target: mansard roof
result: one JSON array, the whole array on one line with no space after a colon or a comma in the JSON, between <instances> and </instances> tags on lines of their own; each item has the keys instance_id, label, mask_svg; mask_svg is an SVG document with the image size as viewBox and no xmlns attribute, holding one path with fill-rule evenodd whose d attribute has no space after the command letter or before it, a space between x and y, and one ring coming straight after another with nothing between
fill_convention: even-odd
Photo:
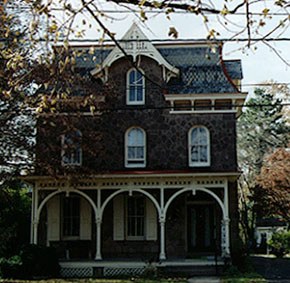
<instances>
[{"instance_id":1,"label":"mansard roof","mask_svg":"<svg viewBox=\"0 0 290 283\"><path fill-rule=\"evenodd\" d=\"M168 88L169 93L175 94L204 93L225 93L238 92L232 80L238 80L242 79L241 60L223 61L221 54L221 45L217 44L213 45L201 44L194 44L189 46L175 45L168 47L161 47L158 49L164 58L177 67L180 71L180 76L176 79L171 80L168 85L169 89Z\"/></svg>"},{"instance_id":2,"label":"mansard roof","mask_svg":"<svg viewBox=\"0 0 290 283\"><path fill-rule=\"evenodd\" d=\"M192 93L197 94L208 93L234 93L239 92L233 82L233 80L242 80L242 75L241 60L228 60L224 61L222 58L222 45L218 43L195 42L188 43L179 42L171 42L154 44L155 54L158 54L158 63L164 66L170 74L167 78L167 86L169 94L188 94ZM108 67L104 73L104 67L107 67L120 55L116 50L116 46L104 46L95 47L94 52L86 52L77 58L77 66L99 76L103 74L108 75ZM143 52L128 54L132 56L148 56ZM153 46L153 43L149 43Z\"/></svg>"}]
</instances>

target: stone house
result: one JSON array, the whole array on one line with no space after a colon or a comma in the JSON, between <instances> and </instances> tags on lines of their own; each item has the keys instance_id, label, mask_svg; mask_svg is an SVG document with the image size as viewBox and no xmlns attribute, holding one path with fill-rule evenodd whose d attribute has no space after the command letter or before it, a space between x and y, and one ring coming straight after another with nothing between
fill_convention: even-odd
<instances>
[{"instance_id":1,"label":"stone house","mask_svg":"<svg viewBox=\"0 0 290 283\"><path fill-rule=\"evenodd\" d=\"M161 267L188 261L192 265L197 264L190 259L219 259L231 256L238 241L238 219L237 180L239 175L236 153L236 120L246 96L241 90L242 73L240 60L222 60L222 44L218 42L151 42L134 23L121 40L119 45L97 46L93 50L87 47L71 47L77 51L82 51L82 55L77 58L76 67L79 73L90 78L90 83L99 93L95 95L102 110L74 112L70 111L54 114L40 115L38 122L36 169L35 174L26 178L33 185L31 242L56 247L64 273L72 275L80 269L89 277L95 272L104 274L122 263L128 268L143 268L145 262L157 262ZM75 90L75 97L86 96L86 87Z\"/></svg>"}]
</instances>

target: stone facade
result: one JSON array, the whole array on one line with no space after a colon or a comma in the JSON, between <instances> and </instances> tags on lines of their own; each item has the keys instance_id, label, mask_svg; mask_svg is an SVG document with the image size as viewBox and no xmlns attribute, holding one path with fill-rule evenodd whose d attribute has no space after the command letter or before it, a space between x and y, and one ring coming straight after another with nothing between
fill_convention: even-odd
<instances>
[{"instance_id":1,"label":"stone facade","mask_svg":"<svg viewBox=\"0 0 290 283\"><path fill-rule=\"evenodd\" d=\"M238 226L238 200L236 180L239 174L237 165L236 148L236 118L238 109L231 105L243 101L244 97L233 82L242 79L240 61L223 62L219 54L210 53L212 60L206 58L211 49L203 43L196 46L170 45L163 47L146 46L153 52L149 53L145 50L128 50L131 61L113 47L107 52L102 66L95 69L89 56L84 60L79 60L78 71L91 76L87 88L82 89L78 98L70 97L66 103L83 103L90 88L95 90L93 98L100 102L94 113L89 112L87 108L82 106L75 109L63 105L62 112L57 114L47 113L39 116L37 128L36 165L35 176L31 177L33 185L32 242L46 244L56 247L61 259L95 259L99 261L109 259L117 259L140 260L144 262L191 258L203 255L211 255L227 257L235 253L239 243ZM193 126L206 127L209 133L210 162L204 166L189 166L189 133ZM146 154L144 167L126 167L125 155L126 151L125 138L126 131L133 127L143 128L146 138ZM79 232L82 228L88 232L70 238L63 236L62 220L63 216L61 199L72 195L86 201L86 206L81 201ZM144 235L136 239L128 236L128 206L125 200L135 195L142 196L148 209L144 215ZM141 105L127 105L127 74L132 68L132 61L144 73L145 87L145 102ZM81 131L81 143L82 157L80 164L64 166L62 162L62 136L68 132L77 130ZM185 99L191 109L183 111L174 111L174 103ZM210 102L211 106L204 109L194 109L195 101ZM225 101L229 105L221 107L215 106ZM132 34L141 32L134 26ZM52 213L51 207L55 208L58 213ZM75 88L73 94L80 90Z\"/></svg>"},{"instance_id":2,"label":"stone facade","mask_svg":"<svg viewBox=\"0 0 290 283\"><path fill-rule=\"evenodd\" d=\"M112 92L106 92L105 103L102 107L108 111L97 117L85 116L52 118L49 124L46 117L44 125L39 120L38 143L38 156L39 163L44 163L47 158L48 167L64 169L56 164L60 162L61 148L60 136L70 127L78 129L82 132L83 140L83 162L81 170L88 169L94 172L109 171L129 171L125 168L124 155L124 143L126 130L133 126L141 127L146 133L147 151L145 171L158 170L189 170L195 172L237 172L236 147L236 118L234 113L212 114L208 113L191 115L187 114L170 114L170 105L165 101L164 94L166 87L161 79L161 67L151 59L142 56L140 67L151 80L146 80L145 95L145 105L137 106L126 105L126 75L131 66L127 61L121 59L114 63L110 70L108 83ZM189 168L188 163L188 132L194 126L206 126L210 132L211 166L204 168ZM54 151L47 143L56 145ZM53 166L48 165L54 160Z\"/></svg>"}]
</instances>

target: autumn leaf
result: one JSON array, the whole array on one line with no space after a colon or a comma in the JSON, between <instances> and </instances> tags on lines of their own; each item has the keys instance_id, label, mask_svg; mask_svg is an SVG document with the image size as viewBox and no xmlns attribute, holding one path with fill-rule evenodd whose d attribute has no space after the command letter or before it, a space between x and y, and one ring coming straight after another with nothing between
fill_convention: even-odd
<instances>
[{"instance_id":1,"label":"autumn leaf","mask_svg":"<svg viewBox=\"0 0 290 283\"><path fill-rule=\"evenodd\" d=\"M169 29L168 36L171 36L176 39L177 37L178 39L178 31L174 28L176 27L170 27Z\"/></svg>"},{"instance_id":2,"label":"autumn leaf","mask_svg":"<svg viewBox=\"0 0 290 283\"><path fill-rule=\"evenodd\" d=\"M263 9L262 14L263 12L264 17L266 17L269 13L270 10L268 8L264 8L266 9Z\"/></svg>"}]
</instances>

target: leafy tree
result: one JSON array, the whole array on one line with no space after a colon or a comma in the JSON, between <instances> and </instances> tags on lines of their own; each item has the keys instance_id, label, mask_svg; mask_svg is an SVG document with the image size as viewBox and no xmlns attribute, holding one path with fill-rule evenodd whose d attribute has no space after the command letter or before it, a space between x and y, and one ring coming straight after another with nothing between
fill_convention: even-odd
<instances>
[{"instance_id":1,"label":"leafy tree","mask_svg":"<svg viewBox=\"0 0 290 283\"><path fill-rule=\"evenodd\" d=\"M269 242L269 246L271 247L272 251L273 255L274 254L278 257L282 257L289 253L290 253L290 231L285 231L281 230L283 231L278 231L273 234L272 237Z\"/></svg>"},{"instance_id":2,"label":"leafy tree","mask_svg":"<svg viewBox=\"0 0 290 283\"><path fill-rule=\"evenodd\" d=\"M286 146L289 140L289 127L286 123L282 111L283 107L281 99L267 89L256 89L253 98L250 98L247 103L247 107L245 111L239 119L238 124L239 146L239 160L241 169L247 174L247 178L251 186L255 181L255 177L260 171L265 154L272 152L276 148Z\"/></svg>"},{"instance_id":3,"label":"leafy tree","mask_svg":"<svg viewBox=\"0 0 290 283\"><path fill-rule=\"evenodd\" d=\"M30 198L27 189L23 189L23 185L16 179L21 173L32 168L32 164L34 140L34 123L32 113L32 108L27 103L31 93L31 81L29 69L31 65L30 59L33 50L28 48L28 43L25 42L25 27L17 16L7 9L7 5L13 1L0 1L0 257L9 257L18 253L21 246L29 242L30 218Z\"/></svg>"},{"instance_id":4,"label":"leafy tree","mask_svg":"<svg viewBox=\"0 0 290 283\"><path fill-rule=\"evenodd\" d=\"M266 158L262 167L259 175L257 179L257 185L255 189L255 198L260 200L256 202L256 207L259 212L267 216L278 215L287 222L290 228L290 149L279 148Z\"/></svg>"},{"instance_id":5,"label":"leafy tree","mask_svg":"<svg viewBox=\"0 0 290 283\"><path fill-rule=\"evenodd\" d=\"M238 153L239 165L243 174L239 181L240 202L241 208L240 213L241 223L244 233L245 241L248 242L254 238L254 229L256 214L253 205L261 199L255 194L255 190L257 183L256 178L259 174L265 157L278 147L285 147L288 143L290 130L289 126L286 122L283 110L282 99L280 98L281 94L275 87L268 89L256 89L254 95L247 103L247 107L238 121ZM289 89L283 89L284 96L289 95Z\"/></svg>"},{"instance_id":6,"label":"leafy tree","mask_svg":"<svg viewBox=\"0 0 290 283\"><path fill-rule=\"evenodd\" d=\"M10 187L6 186L0 190L0 254L0 258L5 257L7 258L16 254L18 254L21 247L29 242L30 224L30 206L31 200L27 190L19 181L15 181L10 183Z\"/></svg>"},{"instance_id":7,"label":"leafy tree","mask_svg":"<svg viewBox=\"0 0 290 283\"><path fill-rule=\"evenodd\" d=\"M31 108L26 103L26 97L30 92L31 82L27 75L27 70L30 64L28 59L30 52L24 42L23 28L18 18L11 15L6 9L4 5L0 5L0 20L1 24L0 35L0 186L4 185L6 181L9 182L23 171L31 168L33 154L32 150L34 141L33 137L34 133L34 126Z\"/></svg>"}]
</instances>

